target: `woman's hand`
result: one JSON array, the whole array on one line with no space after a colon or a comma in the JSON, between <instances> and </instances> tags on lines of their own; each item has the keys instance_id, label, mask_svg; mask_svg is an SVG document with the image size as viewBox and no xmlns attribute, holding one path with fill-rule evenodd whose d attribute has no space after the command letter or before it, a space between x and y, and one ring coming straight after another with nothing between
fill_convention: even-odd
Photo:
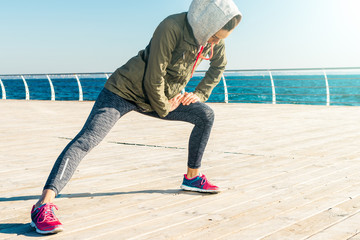
<instances>
[{"instance_id":1,"label":"woman's hand","mask_svg":"<svg viewBox=\"0 0 360 240\"><path fill-rule=\"evenodd\" d=\"M174 110L181 104L184 97L185 96L179 93L178 95L177 95L173 98L169 100L169 102L171 105L170 112Z\"/></svg>"},{"instance_id":2,"label":"woman's hand","mask_svg":"<svg viewBox=\"0 0 360 240\"><path fill-rule=\"evenodd\" d=\"M171 107L170 112L174 110L181 104L186 105L184 106L200 101L200 98L195 94L191 92L186 92L183 94L179 94L177 95L173 98L169 100L169 102L171 105Z\"/></svg>"},{"instance_id":3,"label":"woman's hand","mask_svg":"<svg viewBox=\"0 0 360 240\"><path fill-rule=\"evenodd\" d=\"M200 101L200 98L195 94L191 92L185 92L182 99L181 103L184 105L189 105L196 102Z\"/></svg>"}]
</instances>

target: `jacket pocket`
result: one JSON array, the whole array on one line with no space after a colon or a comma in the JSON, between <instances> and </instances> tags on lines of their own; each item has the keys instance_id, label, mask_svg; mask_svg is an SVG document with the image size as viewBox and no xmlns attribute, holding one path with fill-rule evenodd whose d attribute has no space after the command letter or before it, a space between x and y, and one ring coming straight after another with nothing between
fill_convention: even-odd
<instances>
[{"instance_id":1,"label":"jacket pocket","mask_svg":"<svg viewBox=\"0 0 360 240\"><path fill-rule=\"evenodd\" d=\"M167 73L173 77L178 77L180 76L185 77L187 76L189 67L191 67L194 62L194 55L191 50L185 49L179 49L180 51L175 52L171 61L167 68Z\"/></svg>"}]
</instances>

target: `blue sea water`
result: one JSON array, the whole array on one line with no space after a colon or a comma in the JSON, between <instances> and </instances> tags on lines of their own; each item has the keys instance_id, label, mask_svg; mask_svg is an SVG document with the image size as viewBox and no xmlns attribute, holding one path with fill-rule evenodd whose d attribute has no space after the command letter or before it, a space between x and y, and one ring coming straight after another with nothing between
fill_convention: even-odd
<instances>
[{"instance_id":1,"label":"blue sea water","mask_svg":"<svg viewBox=\"0 0 360 240\"><path fill-rule=\"evenodd\" d=\"M272 81L269 72L225 72L224 76L226 80L227 92L227 99L229 103L270 103L275 102L278 104L302 104L327 105L327 87L325 75L321 72L311 73L282 73L272 73ZM345 105L360 106L360 72L334 72L332 73L327 73L328 86L330 105ZM51 78L55 93L55 100L63 101L70 100L79 100L79 88L75 76L69 75L52 75ZM28 87L31 100L51 100L51 90L49 82L45 75L30 75L24 76ZM83 93L83 100L88 101L96 100L97 96L103 87L107 79L104 74L84 74L79 76ZM20 76L0 76L2 82L6 91L6 99L26 99L24 83ZM224 81L222 80L214 89L212 94L207 102L225 102L226 98L225 93ZM196 73L186 87L186 91L193 91L203 77L203 73ZM0 100L3 94L0 90Z\"/></svg>"}]
</instances>

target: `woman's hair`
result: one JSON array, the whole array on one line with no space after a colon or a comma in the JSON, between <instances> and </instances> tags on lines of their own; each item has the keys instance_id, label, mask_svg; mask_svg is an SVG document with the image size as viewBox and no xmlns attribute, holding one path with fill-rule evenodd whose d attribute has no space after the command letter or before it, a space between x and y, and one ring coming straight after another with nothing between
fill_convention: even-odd
<instances>
[{"instance_id":1,"label":"woman's hair","mask_svg":"<svg viewBox=\"0 0 360 240\"><path fill-rule=\"evenodd\" d=\"M223 30L231 31L232 30L240 23L241 19L241 15L237 15L235 16L226 24L222 27L222 31Z\"/></svg>"}]
</instances>

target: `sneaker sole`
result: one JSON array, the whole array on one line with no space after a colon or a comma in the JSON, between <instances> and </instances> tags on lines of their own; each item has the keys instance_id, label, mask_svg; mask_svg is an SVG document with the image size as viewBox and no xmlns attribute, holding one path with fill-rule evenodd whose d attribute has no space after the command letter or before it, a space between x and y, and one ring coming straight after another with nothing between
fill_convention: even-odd
<instances>
[{"instance_id":1,"label":"sneaker sole","mask_svg":"<svg viewBox=\"0 0 360 240\"><path fill-rule=\"evenodd\" d=\"M181 185L180 188L187 191L199 192L206 193L218 193L221 191L219 190L208 190L202 189L191 187L185 185Z\"/></svg>"},{"instance_id":2,"label":"sneaker sole","mask_svg":"<svg viewBox=\"0 0 360 240\"><path fill-rule=\"evenodd\" d=\"M50 231L43 231L37 228L34 222L32 222L31 221L30 226L36 229L36 233L37 232L41 234L54 234L60 232L64 231L63 230L63 227L58 227Z\"/></svg>"}]
</instances>

